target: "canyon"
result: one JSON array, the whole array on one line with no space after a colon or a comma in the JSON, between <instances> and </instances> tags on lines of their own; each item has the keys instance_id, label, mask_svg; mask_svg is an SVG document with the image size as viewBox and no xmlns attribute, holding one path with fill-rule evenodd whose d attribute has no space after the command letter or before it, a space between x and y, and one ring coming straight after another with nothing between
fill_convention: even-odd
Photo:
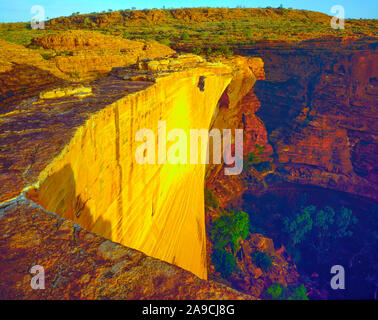
<instances>
[{"instance_id":1,"label":"canyon","mask_svg":"<svg viewBox=\"0 0 378 320\"><path fill-rule=\"evenodd\" d=\"M378 168L376 163L377 147L377 109L378 93L376 82L378 73L376 43L374 39L354 40L329 39L325 38L295 44L276 41L263 42L248 46L239 46L235 52L244 56L263 58L265 72L253 87L236 106L231 106L227 99L221 100L219 114L213 127L243 127L245 131L244 152L245 160L251 153L260 164L268 164L260 170L257 164L244 170L240 176L225 177L217 166L210 166L207 171L206 188L211 190L219 201L220 208L243 210L263 221L278 248L282 242L283 226L280 221L282 215L288 215L288 207L296 207L305 194L315 205L345 205L352 208L366 234L372 234L375 225L368 226L368 220L376 214L377 194L376 172ZM374 279L374 245L368 249L354 248L344 243L347 254L333 257L334 263L347 260L346 264L352 265L350 258L365 252L360 258L370 262L350 269L353 279L350 284L351 297L372 297L377 288L357 275L369 273ZM302 275L321 273L319 280L325 288L329 282L327 272L319 264L318 269L314 266L311 272L298 269ZM209 208L207 212L208 227L219 215L219 209ZM310 296L317 299L336 295L322 288L323 292ZM248 281L240 282L235 287L249 288ZM360 243L356 234L351 240ZM308 286L309 291L317 291L314 287ZM253 290L258 290L259 286L254 283Z\"/></svg>"},{"instance_id":2,"label":"canyon","mask_svg":"<svg viewBox=\"0 0 378 320\"><path fill-rule=\"evenodd\" d=\"M134 138L139 129L156 127L159 121L165 121L167 131L178 128L189 134L189 130L209 128L220 97L231 82L235 85L245 82L240 75L245 73L250 86L256 81L248 59L238 58L236 63L206 62L202 57L191 55L176 55L165 58L166 49L161 58L153 60L143 60L131 66L114 68L107 76L95 80L72 83L63 77L54 81L54 76L49 76L51 83L43 85L26 97L15 97L7 91L9 84L3 89L5 106L2 110L1 120L2 144L2 204L1 224L6 235L11 232L9 219L31 206L33 210L49 212L74 222L81 228L192 272L200 278L207 279L207 265L204 202L203 188L187 187L204 185L205 164L178 165L169 163L140 165L135 160L136 145ZM4 239L2 250L5 256L19 242L17 233ZM29 237L40 237L26 232L23 241L30 241ZM12 92L24 84L21 80L13 85ZM11 72L18 67L18 61L13 61ZM77 32L78 39L82 39L83 33ZM3 79L9 77L5 71ZM73 33L68 33L69 40Z\"/></svg>"},{"instance_id":3,"label":"canyon","mask_svg":"<svg viewBox=\"0 0 378 320\"><path fill-rule=\"evenodd\" d=\"M364 224L363 217L378 202L377 127L378 76L376 38L356 38L326 37L301 41L262 41L252 44L234 46L235 56L201 56L179 52L153 41L124 39L90 31L70 30L33 38L30 45L52 51L46 59L34 49L0 40L0 208L1 256L0 297L14 299L249 299L264 298L268 287L276 283L286 286L296 285L312 274L297 265L281 241L279 229L270 228L270 233L250 232L242 242L243 257L235 257L239 271L224 280L215 269L211 256L214 249L208 233L217 218L229 209L262 211L263 206L276 205L271 195L296 203L303 191L308 192L312 200L319 202L329 194L336 195L344 205L348 205ZM243 173L234 175L224 174L232 162L179 164L167 162L139 163L134 157L143 140L134 141L138 131L147 128L155 132L153 142L159 144L159 125L164 121L167 132L177 128L190 137L190 130L244 130L242 155L244 160ZM35 292L30 287L30 268L37 263L44 266L50 286L47 291ZM310 298L328 298L320 270L319 284L306 284ZM264 271L250 258L257 250L273 258L273 268ZM86 17L52 19L49 24L60 29L73 21L78 29ZM109 25L126 17L113 13L99 16L93 25ZM218 201L215 207L206 205L204 189L211 191ZM234 137L222 149L230 154L239 154ZM158 12L146 12L150 24L167 18ZM347 254L352 269L354 260L363 250L358 246ZM375 269L374 254L368 251L368 267ZM210 160L217 147L210 139L208 147ZM209 13L206 19L200 15L192 17L196 22L215 18ZM258 157L258 163L247 164L251 154ZM283 216L284 209L277 205L273 212ZM159 158L159 148L154 148L154 160ZM166 146L168 150L174 143L168 139ZM371 295L375 288L365 289Z\"/></svg>"}]
</instances>

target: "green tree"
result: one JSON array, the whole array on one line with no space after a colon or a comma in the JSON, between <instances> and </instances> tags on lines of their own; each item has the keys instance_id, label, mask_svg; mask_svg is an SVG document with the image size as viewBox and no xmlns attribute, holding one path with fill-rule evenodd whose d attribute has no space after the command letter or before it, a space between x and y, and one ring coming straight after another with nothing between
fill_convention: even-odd
<instances>
[{"instance_id":1,"label":"green tree","mask_svg":"<svg viewBox=\"0 0 378 320\"><path fill-rule=\"evenodd\" d=\"M90 23L90 19L87 17L85 17L85 19L83 21L84 26L86 26Z\"/></svg>"},{"instance_id":2,"label":"green tree","mask_svg":"<svg viewBox=\"0 0 378 320\"><path fill-rule=\"evenodd\" d=\"M332 250L339 239L350 237L353 233L353 227L357 220L350 209L343 207L336 210L329 206L323 208L318 210L314 205L304 207L302 206L297 214L284 218L284 229L290 240L288 246L288 250L295 249L299 244L301 248L311 253L317 264L323 260L327 260L332 253Z\"/></svg>"},{"instance_id":3,"label":"green tree","mask_svg":"<svg viewBox=\"0 0 378 320\"><path fill-rule=\"evenodd\" d=\"M316 206L307 206L309 207L302 208L301 212L294 215L294 217L288 217L284 218L284 222L285 230L289 235L293 244L295 245L302 242L307 233L312 230L313 222L312 218L316 211Z\"/></svg>"},{"instance_id":4,"label":"green tree","mask_svg":"<svg viewBox=\"0 0 378 320\"><path fill-rule=\"evenodd\" d=\"M252 257L254 264L263 270L266 271L271 267L272 263L272 259L270 256L263 252L259 251L255 251L252 255Z\"/></svg>"},{"instance_id":5,"label":"green tree","mask_svg":"<svg viewBox=\"0 0 378 320\"><path fill-rule=\"evenodd\" d=\"M235 269L235 257L230 253L224 250L217 249L213 251L212 258L212 262L217 272L220 272L223 278L227 278Z\"/></svg>"},{"instance_id":6,"label":"green tree","mask_svg":"<svg viewBox=\"0 0 378 320\"><path fill-rule=\"evenodd\" d=\"M185 41L189 40L190 36L189 33L185 32L184 31L181 35L181 40Z\"/></svg>"},{"instance_id":7,"label":"green tree","mask_svg":"<svg viewBox=\"0 0 378 320\"><path fill-rule=\"evenodd\" d=\"M248 214L242 211L235 212L230 209L229 213L222 216L215 221L210 233L211 240L212 240L216 249L222 249L227 248L231 251L236 255L240 248L240 244L241 240L247 238L249 231L249 219Z\"/></svg>"},{"instance_id":8,"label":"green tree","mask_svg":"<svg viewBox=\"0 0 378 320\"><path fill-rule=\"evenodd\" d=\"M218 199L211 190L205 189L205 194L204 192L205 198L205 204L208 208L209 207L217 208L219 204Z\"/></svg>"},{"instance_id":9,"label":"green tree","mask_svg":"<svg viewBox=\"0 0 378 320\"><path fill-rule=\"evenodd\" d=\"M284 290L284 289L282 285L278 283L274 283L268 288L266 292L269 297L275 300L279 300L284 299L284 294L283 296Z\"/></svg>"},{"instance_id":10,"label":"green tree","mask_svg":"<svg viewBox=\"0 0 378 320\"><path fill-rule=\"evenodd\" d=\"M288 300L308 300L306 287L302 284L301 285L295 286L288 289Z\"/></svg>"}]
</instances>

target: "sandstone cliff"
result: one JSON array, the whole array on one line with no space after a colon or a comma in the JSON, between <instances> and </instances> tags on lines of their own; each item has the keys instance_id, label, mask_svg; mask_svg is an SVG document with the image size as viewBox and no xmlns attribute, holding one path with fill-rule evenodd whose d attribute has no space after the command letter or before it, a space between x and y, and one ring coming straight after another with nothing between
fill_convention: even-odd
<instances>
[{"instance_id":1,"label":"sandstone cliff","mask_svg":"<svg viewBox=\"0 0 378 320\"><path fill-rule=\"evenodd\" d=\"M175 51L166 46L154 41L134 40L129 40L117 37L102 34L98 32L90 31L73 30L65 32L39 37L32 39L30 46L43 48L46 52L47 62L55 66L61 72L76 79L90 78L94 78L107 73L114 67L124 66L132 64L145 59L152 59L173 54Z\"/></svg>"},{"instance_id":2,"label":"sandstone cliff","mask_svg":"<svg viewBox=\"0 0 378 320\"><path fill-rule=\"evenodd\" d=\"M84 123L80 123L74 127L73 137L64 149L39 175L36 191L32 190L28 193L46 209L74 221L89 230L132 248L138 249L149 255L177 265L196 274L202 278L206 278L206 262L203 189L197 187L204 184L204 165L149 164L141 165L136 162L135 153L139 144L135 142L136 132L141 129L151 129L157 133L158 121L166 121L166 132L174 128L182 129L189 134L189 129L209 128L210 121L220 96L230 81L230 69L221 65L207 65L199 59L197 68L172 73L166 76L154 79L155 83L146 82L144 90L128 95L109 104L102 110L94 114ZM203 92L196 85L201 77L206 78ZM42 101L45 107L57 103L56 98ZM127 84L136 85L138 81L119 80ZM82 103L92 97L82 98ZM38 193L36 199L33 193Z\"/></svg>"},{"instance_id":3,"label":"sandstone cliff","mask_svg":"<svg viewBox=\"0 0 378 320\"><path fill-rule=\"evenodd\" d=\"M142 60L138 52L140 42L127 42L133 59L126 63L141 61L130 67L116 68L107 76L90 81L72 82L66 70L60 71L55 57L43 60L37 51L11 45L2 51L2 59L10 59L0 76L2 82L1 149L1 213L0 223L4 236L1 247L3 254L10 257L3 267L10 272L6 278L2 277L2 297L15 298L20 297L37 298L25 284L31 277L17 271L25 261L29 264L36 260L46 266L54 285L46 296L60 298L250 298L216 283L204 282L184 271L127 248L122 248L88 232L89 231L190 271L204 280L207 276L206 238L203 189L205 165L138 164L135 160L135 133L142 128L157 129L158 121L166 121L166 129L181 128L187 133L191 129L209 129L219 100L233 77L238 77L243 84L243 72L235 71L232 63L228 65L217 62L208 63L204 59L192 55ZM45 38L35 39L35 43L47 50L67 49L92 51L98 44L86 33L67 33L67 38L57 35ZM89 276L85 274L90 266L86 262L101 242L106 244L106 250L99 248L106 255L116 247L137 259L130 262L133 266L147 271L131 279L119 265L125 263L121 258L114 262L100 260ZM76 265L82 276L65 269L64 265L73 258L65 255L65 242L73 253L81 251ZM104 37L101 41L113 46L115 41L122 47L126 42ZM164 269L163 275L150 272L144 261L153 268ZM30 90L24 90L36 77L42 79ZM11 51L24 53L24 63L15 55ZM162 57L170 51L163 48L155 54ZM113 287L114 282L125 283L122 290ZM77 242L77 229L84 236ZM164 293L155 286L164 286L168 288ZM137 289L141 280L147 289ZM72 283L71 289L63 288L67 282ZM43 246L38 256L34 248ZM74 67L80 68L86 63L82 61ZM53 251L57 259L48 260ZM48 239L56 239L57 243L44 242ZM171 270L177 270L178 278L174 276ZM28 55L34 57L29 66ZM67 242L72 233L73 243ZM88 35L88 42L81 40ZM67 225L63 232L60 225ZM136 269L129 269L134 276ZM254 66L250 61L248 70ZM28 229L31 224L37 228Z\"/></svg>"},{"instance_id":4,"label":"sandstone cliff","mask_svg":"<svg viewBox=\"0 0 378 320\"><path fill-rule=\"evenodd\" d=\"M177 265L203 278L207 278L203 190L205 165L137 164L134 157L137 145L134 140L138 129L148 128L156 131L159 121L166 121L166 129L181 128L188 134L190 129L208 129L220 97L234 76L232 67L217 62L209 63L197 56L177 56L172 58L141 62L130 68L116 69L106 78L79 84L70 84L60 80L61 88L51 90L55 83L50 83L47 89L27 99L17 101L17 108L10 106L9 112L2 115L3 148L2 157L2 201L5 202L26 190L28 196L47 210L74 221L88 230L152 256ZM55 41L53 37L35 41L47 47ZM91 42L83 43L73 40L79 49ZM239 73L237 82L243 83L243 73ZM246 93L253 82L243 89ZM58 40L61 47L66 43ZM69 33L67 43L72 40ZM235 98L240 94L236 90Z\"/></svg>"}]
</instances>

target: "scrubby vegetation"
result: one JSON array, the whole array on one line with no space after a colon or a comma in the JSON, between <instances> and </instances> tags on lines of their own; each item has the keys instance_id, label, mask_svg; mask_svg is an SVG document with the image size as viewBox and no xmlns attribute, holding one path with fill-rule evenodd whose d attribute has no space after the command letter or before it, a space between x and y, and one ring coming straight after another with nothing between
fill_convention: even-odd
<instances>
[{"instance_id":1,"label":"scrubby vegetation","mask_svg":"<svg viewBox=\"0 0 378 320\"><path fill-rule=\"evenodd\" d=\"M0 38L26 46L37 33L45 33L71 29L88 29L122 37L126 32L129 39L140 39L162 41L169 44L176 49L194 50L201 47L201 53L206 54L212 52L227 54L232 52L234 47L242 45L252 45L259 41L274 40L297 41L327 36L376 36L377 20L347 20L345 30L333 30L330 26L330 17L324 14L310 11L279 8L236 8L232 9L224 8L200 8L192 9L143 10L132 10L128 9L111 12L81 14L75 11L71 17L53 19L47 22L45 30L32 30L28 23L14 23L0 24Z\"/></svg>"},{"instance_id":2,"label":"scrubby vegetation","mask_svg":"<svg viewBox=\"0 0 378 320\"><path fill-rule=\"evenodd\" d=\"M242 211L234 211L230 210L228 213L223 215L216 220L215 221L211 231L210 235L216 249L224 249L236 254L240 247L240 241L246 238L249 232L249 221L248 214Z\"/></svg>"},{"instance_id":3,"label":"scrubby vegetation","mask_svg":"<svg viewBox=\"0 0 378 320\"><path fill-rule=\"evenodd\" d=\"M205 205L208 207L217 208L219 204L218 198L216 196L211 190L205 189L204 195L205 197Z\"/></svg>"},{"instance_id":4,"label":"scrubby vegetation","mask_svg":"<svg viewBox=\"0 0 378 320\"><path fill-rule=\"evenodd\" d=\"M242 211L230 211L217 219L216 219L210 231L210 237L214 245L214 252L212 255L212 262L216 270L221 273L224 278L227 278L235 269L235 257L240 248L240 242L247 237L249 230L248 224L249 224L248 214Z\"/></svg>"},{"instance_id":5,"label":"scrubby vegetation","mask_svg":"<svg viewBox=\"0 0 378 320\"><path fill-rule=\"evenodd\" d=\"M275 300L308 300L306 287L302 284L294 286L291 286L285 287L278 283L275 283L269 287L266 291L266 294L270 299Z\"/></svg>"},{"instance_id":6,"label":"scrubby vegetation","mask_svg":"<svg viewBox=\"0 0 378 320\"><path fill-rule=\"evenodd\" d=\"M252 258L255 265L256 265L263 270L266 271L272 266L272 258L268 255L266 253L259 251L257 251L252 254Z\"/></svg>"},{"instance_id":7,"label":"scrubby vegetation","mask_svg":"<svg viewBox=\"0 0 378 320\"><path fill-rule=\"evenodd\" d=\"M260 172L263 172L272 170L272 165L271 161L264 161L259 163L258 163L254 165L255 169Z\"/></svg>"},{"instance_id":8,"label":"scrubby vegetation","mask_svg":"<svg viewBox=\"0 0 378 320\"><path fill-rule=\"evenodd\" d=\"M244 167L246 170L250 170L253 168L256 170L261 173L264 172L272 170L272 165L271 161L262 161L261 157L264 151L264 147L256 144L255 148L255 152L251 152L247 154L246 158L244 161Z\"/></svg>"},{"instance_id":9,"label":"scrubby vegetation","mask_svg":"<svg viewBox=\"0 0 378 320\"><path fill-rule=\"evenodd\" d=\"M327 258L327 255L339 239L348 238L353 234L352 228L356 224L357 220L353 215L352 211L344 207L335 209L329 206L318 209L315 205L311 205L299 208L298 212L293 212L290 216L283 218L284 230L288 236L290 243L290 248L294 248L301 245L315 253L315 258L319 261Z\"/></svg>"},{"instance_id":10,"label":"scrubby vegetation","mask_svg":"<svg viewBox=\"0 0 378 320\"><path fill-rule=\"evenodd\" d=\"M217 249L213 251L212 257L212 261L216 270L221 273L222 277L226 278L230 275L232 274L235 269L235 258L230 252L223 250Z\"/></svg>"}]
</instances>

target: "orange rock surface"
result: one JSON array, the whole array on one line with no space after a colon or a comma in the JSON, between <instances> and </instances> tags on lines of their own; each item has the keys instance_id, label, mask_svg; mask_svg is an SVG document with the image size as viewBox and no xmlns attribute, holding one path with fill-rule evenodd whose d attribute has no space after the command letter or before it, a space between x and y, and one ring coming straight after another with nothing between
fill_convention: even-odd
<instances>
[{"instance_id":1,"label":"orange rock surface","mask_svg":"<svg viewBox=\"0 0 378 320\"><path fill-rule=\"evenodd\" d=\"M174 165L170 164L142 165L136 163L134 155L138 145L134 139L138 129L148 128L156 131L159 121L166 121L167 131L173 128L182 128L189 136L189 129L208 129L221 96L233 77L246 93L254 80L245 87L243 78L254 64L250 61L240 69L239 64L246 64L242 58L227 65L216 61L209 63L197 56L191 55L142 60L143 54L159 57L173 52L163 46L158 49L139 42L129 42L105 36L93 39L93 33L70 32L34 40L34 44L49 49L67 49L90 54L101 44L104 48L119 45L119 50L129 50L136 64L130 67L116 68L105 77L94 80L72 82L66 70L61 71L55 57L44 60L35 51L12 45L1 51L4 61L19 51L25 55L24 61L31 54L33 66L11 58L0 74L3 102L0 125L1 142L0 171L1 207L8 213L1 216L0 225L5 231L15 222L19 229L2 247L4 254L10 255L13 262L7 267L12 273L25 261L16 259L18 244L42 244L39 239L54 235L50 228L45 236L21 231L27 228L36 212L45 216L44 229L55 225L41 208L63 217L62 223L82 228L151 256L189 270L202 279L207 278L205 221L203 189L205 165ZM132 298L172 298L175 291L167 293L140 292L131 286L123 293L117 288L115 293L111 292L113 285L97 274L96 278L77 297L84 298L119 297ZM199 284L192 294L177 297L214 297L223 294L226 299L229 294L216 284ZM21 279L17 278L17 289L3 278L6 290L1 295L16 298L23 294L30 298L36 297L33 292L25 293L18 283L31 280L24 273ZM69 60L66 67L75 66L87 74L87 62ZM59 268L71 258L65 257L59 261L43 262L46 266ZM73 291L61 289L50 297L68 298ZM39 77L42 81L28 90L20 91ZM129 279L121 280L123 273L118 273L114 280L118 283L124 281L129 285ZM84 276L83 282L72 284L82 289L90 276ZM46 245L40 255L57 250ZM22 200L24 192L26 196L42 207L38 208L28 200ZM229 298L243 297L238 293L230 292ZM182 280L168 280L174 287ZM106 293L94 292L101 285ZM85 244L91 245L90 235ZM240 92L235 91L235 100ZM135 283L141 281L136 276Z\"/></svg>"},{"instance_id":2,"label":"orange rock surface","mask_svg":"<svg viewBox=\"0 0 378 320\"><path fill-rule=\"evenodd\" d=\"M2 257L0 261L0 299L127 299L196 299L200 300L213 299L254 299L252 296L240 293L221 284L211 281L202 280L191 273L175 266L145 255L139 251L131 249L105 239L82 228L73 222L47 212L37 207L29 201L21 198L5 206L0 207L0 253ZM33 275L29 270L36 264L43 266L45 274L45 290L32 290L30 283Z\"/></svg>"},{"instance_id":3,"label":"orange rock surface","mask_svg":"<svg viewBox=\"0 0 378 320\"><path fill-rule=\"evenodd\" d=\"M113 67L129 65L144 59L152 59L169 55L175 52L168 47L157 42L140 40L129 40L117 37L102 34L98 32L77 30L54 34L32 39L31 45L38 46L44 49L48 49L53 50L58 53L51 55L48 59L49 62L55 64L57 69L64 73L78 78L95 77L101 74L105 74L110 71Z\"/></svg>"},{"instance_id":4,"label":"orange rock surface","mask_svg":"<svg viewBox=\"0 0 378 320\"><path fill-rule=\"evenodd\" d=\"M1 200L5 202L26 190L28 196L47 210L74 221L88 230L152 256L177 265L203 278L207 278L203 189L197 187L204 184L205 165L201 164L195 165L173 165L169 164L143 165L136 163L134 154L138 145L134 140L137 130L147 128L157 131L158 121L166 121L167 131L173 128L181 128L189 135L189 129L208 129L219 99L233 77L235 85L234 99L240 94L239 89L246 93L253 84L253 79L247 86L243 85L246 69L254 77L250 69L253 64L252 60L242 68L238 65L244 63L242 58L227 65L218 62L208 63L201 58L191 55L174 57L140 62L131 68L116 68L107 77L73 86L66 81L59 80L62 86L54 89L54 82L40 88L37 95L32 95L25 99L21 96L14 106L8 105L9 111L1 115L2 149ZM65 40L68 48L75 42L80 32L60 38L56 35L42 39L40 45L48 47L56 40L64 47ZM81 49L88 44L81 39L76 46ZM86 33L90 47L92 38ZM110 38L109 47L116 40ZM201 78L202 86L198 85Z\"/></svg>"},{"instance_id":5,"label":"orange rock surface","mask_svg":"<svg viewBox=\"0 0 378 320\"><path fill-rule=\"evenodd\" d=\"M76 127L71 140L62 151L40 174L36 187L38 195L36 201L48 210L75 221L85 228L129 247L138 249L149 255L180 266L191 271L202 278L206 278L206 262L203 189L196 187L204 184L204 165L149 164L141 165L136 162L135 153L139 143L135 142L136 132L141 129L152 129L157 134L158 121L166 121L167 132L174 128L184 129L189 137L189 129L196 129L208 128L219 98L231 79L230 68L220 65L208 65L200 63L196 68L175 72L157 79L155 84L149 83L149 87L144 90L117 100L92 116L84 123ZM195 84L199 82L199 77L205 77L205 88L202 92ZM56 99L42 101L43 105L57 103ZM184 186L197 186L191 189ZM85 103L86 98L80 100ZM34 190L31 195L34 199Z\"/></svg>"}]
</instances>

